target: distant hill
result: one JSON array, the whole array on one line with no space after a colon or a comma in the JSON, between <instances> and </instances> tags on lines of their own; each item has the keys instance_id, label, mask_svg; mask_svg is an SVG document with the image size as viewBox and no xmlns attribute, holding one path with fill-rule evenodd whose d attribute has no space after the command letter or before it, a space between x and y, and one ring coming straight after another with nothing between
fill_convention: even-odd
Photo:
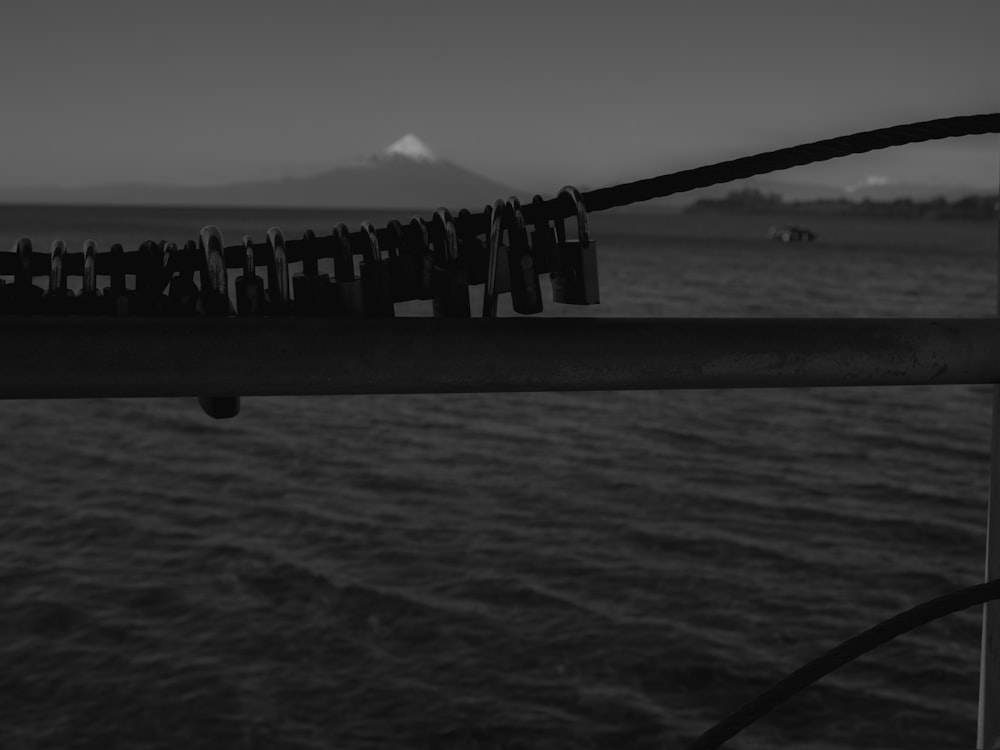
<instances>
[{"instance_id":1,"label":"distant hill","mask_svg":"<svg viewBox=\"0 0 1000 750\"><path fill-rule=\"evenodd\" d=\"M432 209L438 207L481 209L486 203L518 193L515 189L437 157L415 136L407 135L376 155L308 177L246 182L210 187L184 187L129 184L70 189L50 188L22 189L0 189L0 203L221 206L377 208Z\"/></svg>"},{"instance_id":2,"label":"distant hill","mask_svg":"<svg viewBox=\"0 0 1000 750\"><path fill-rule=\"evenodd\" d=\"M436 156L418 137L408 134L378 153L310 176L240 182L222 186L188 187L141 184L124 184L78 188L0 188L0 203L90 205L204 206L407 209L427 210L441 206L479 210L486 204L513 194L526 200L530 194L471 171L448 160ZM733 192L750 191L776 196L784 203L890 201L903 200L926 201L942 198L951 201L970 195L990 195L994 192L969 187L895 182L875 175L845 188L783 180L769 174L686 192L625 207L624 212L677 212L705 202L722 201ZM591 188L580 184L579 189L584 192Z\"/></svg>"},{"instance_id":3,"label":"distant hill","mask_svg":"<svg viewBox=\"0 0 1000 750\"><path fill-rule=\"evenodd\" d=\"M979 219L996 217L1000 205L995 194L964 194L960 198L948 199L939 195L925 200L915 200L909 197L900 197L890 200L874 200L867 196L859 200L850 200L845 198L790 201L785 201L777 193L767 193L751 188L728 192L723 198L708 198L700 200L686 208L684 212L765 213L845 215L933 219Z\"/></svg>"},{"instance_id":4,"label":"distant hill","mask_svg":"<svg viewBox=\"0 0 1000 750\"><path fill-rule=\"evenodd\" d=\"M698 189L634 205L629 209L637 211L659 210L676 211L684 210L695 205L726 200L731 194L749 191L769 196L776 196L784 204L845 201L856 203L867 201L882 202L891 202L899 200L922 201L944 200L955 201L971 196L980 197L996 196L996 189L986 189L969 186L895 182L882 178L869 177L860 183L844 188L824 185L786 181L765 176L745 179Z\"/></svg>"},{"instance_id":5,"label":"distant hill","mask_svg":"<svg viewBox=\"0 0 1000 750\"><path fill-rule=\"evenodd\" d=\"M633 205L624 210L640 211L659 211L678 212L700 201L722 199L730 193L739 190L753 190L765 193L778 195L785 201L824 200L840 198L844 194L838 188L815 184L791 182L768 178L750 178L707 187Z\"/></svg>"},{"instance_id":6,"label":"distant hill","mask_svg":"<svg viewBox=\"0 0 1000 750\"><path fill-rule=\"evenodd\" d=\"M883 182L873 182L845 190L843 197L855 202L867 200L885 202L900 200L927 201L942 199L949 201L959 200L971 196L985 197L997 194L995 189L982 189L969 186L895 182L885 181Z\"/></svg>"}]
</instances>

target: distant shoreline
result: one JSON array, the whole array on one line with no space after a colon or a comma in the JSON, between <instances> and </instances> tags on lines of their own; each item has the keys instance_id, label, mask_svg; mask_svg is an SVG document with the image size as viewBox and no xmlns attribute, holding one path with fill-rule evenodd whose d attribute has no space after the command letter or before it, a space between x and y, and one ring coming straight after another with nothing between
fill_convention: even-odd
<instances>
[{"instance_id":1,"label":"distant shoreline","mask_svg":"<svg viewBox=\"0 0 1000 750\"><path fill-rule=\"evenodd\" d=\"M867 198L861 201L851 201L845 198L786 202L778 194L764 193L752 188L732 192L720 199L701 199L685 209L683 213L701 213L710 212L732 214L781 213L799 216L847 216L946 220L959 219L996 219L998 212L998 200L996 196L971 195L955 200L940 198L928 200L915 200L908 198L901 198L890 201L875 201Z\"/></svg>"}]
</instances>

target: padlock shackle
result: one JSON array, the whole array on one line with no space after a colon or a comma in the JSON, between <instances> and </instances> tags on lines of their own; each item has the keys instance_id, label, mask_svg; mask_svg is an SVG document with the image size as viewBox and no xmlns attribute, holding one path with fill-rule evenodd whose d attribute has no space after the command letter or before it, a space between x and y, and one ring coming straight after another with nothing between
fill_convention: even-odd
<instances>
[{"instance_id":1,"label":"padlock shackle","mask_svg":"<svg viewBox=\"0 0 1000 750\"><path fill-rule=\"evenodd\" d=\"M459 247L462 248L468 240L469 236L468 226L472 215L468 209L463 208L459 210L458 214L455 218L456 236ZM472 233L472 237L475 238L475 233Z\"/></svg>"},{"instance_id":2,"label":"padlock shackle","mask_svg":"<svg viewBox=\"0 0 1000 750\"><path fill-rule=\"evenodd\" d=\"M579 243L586 249L590 243L586 210L581 194L574 186L565 186L558 193L557 200L567 200L572 201L577 218ZM558 218L555 223L558 244L564 244L566 240L564 219Z\"/></svg>"},{"instance_id":3,"label":"padlock shackle","mask_svg":"<svg viewBox=\"0 0 1000 750\"><path fill-rule=\"evenodd\" d=\"M488 244L488 260L487 273L483 303L483 318L497 317L497 297L496 286L497 270L499 263L499 250L503 229L503 221L506 204L501 198L494 202L490 212L490 226Z\"/></svg>"},{"instance_id":4,"label":"padlock shackle","mask_svg":"<svg viewBox=\"0 0 1000 750\"><path fill-rule=\"evenodd\" d=\"M61 240L54 240L51 246L49 286L49 291L53 292L66 289L66 284L65 270L63 263L65 251L65 243Z\"/></svg>"},{"instance_id":5,"label":"padlock shackle","mask_svg":"<svg viewBox=\"0 0 1000 750\"><path fill-rule=\"evenodd\" d=\"M155 243L149 239L140 243L137 253L138 261L135 276L135 291L140 294L145 294L150 283L151 253L151 248Z\"/></svg>"},{"instance_id":6,"label":"padlock shackle","mask_svg":"<svg viewBox=\"0 0 1000 750\"><path fill-rule=\"evenodd\" d=\"M505 203L503 212L504 224L511 247L519 249L529 250L527 231L522 208L520 202L516 196L511 196Z\"/></svg>"},{"instance_id":7,"label":"padlock shackle","mask_svg":"<svg viewBox=\"0 0 1000 750\"><path fill-rule=\"evenodd\" d=\"M534 216L533 225L535 228L536 232L544 232L549 229L549 221L544 212L544 199L540 194L536 194L532 199L532 209Z\"/></svg>"},{"instance_id":8,"label":"padlock shackle","mask_svg":"<svg viewBox=\"0 0 1000 750\"><path fill-rule=\"evenodd\" d=\"M432 227L439 236L443 242L443 249L437 246L438 238L434 237L435 250L444 250L442 254L445 265L457 263L459 259L459 252L456 227L450 211L446 208L442 207L433 212Z\"/></svg>"},{"instance_id":9,"label":"padlock shackle","mask_svg":"<svg viewBox=\"0 0 1000 750\"><path fill-rule=\"evenodd\" d=\"M162 242L163 256L163 262L164 270L172 273L174 269L176 255L178 252L178 248L175 242Z\"/></svg>"},{"instance_id":10,"label":"padlock shackle","mask_svg":"<svg viewBox=\"0 0 1000 750\"><path fill-rule=\"evenodd\" d=\"M152 240L142 242L139 249L139 266L136 278L136 291L143 295L150 295L159 294L161 290L157 288L157 281L162 273L162 245Z\"/></svg>"},{"instance_id":11,"label":"padlock shackle","mask_svg":"<svg viewBox=\"0 0 1000 750\"><path fill-rule=\"evenodd\" d=\"M272 262L268 267L268 289L272 303L278 305L287 304L290 300L290 287L287 258L285 251L285 242L282 230L277 227L272 227L267 230L267 242L272 252Z\"/></svg>"},{"instance_id":12,"label":"padlock shackle","mask_svg":"<svg viewBox=\"0 0 1000 750\"><path fill-rule=\"evenodd\" d=\"M254 245L251 235L244 235L242 239L242 243L245 251L243 269L243 276L246 281L252 281L255 275L255 268Z\"/></svg>"},{"instance_id":13,"label":"padlock shackle","mask_svg":"<svg viewBox=\"0 0 1000 750\"><path fill-rule=\"evenodd\" d=\"M409 226L415 229L418 239L420 245L417 249L420 254L426 253L430 246L429 232L427 222L418 216L413 216L409 222Z\"/></svg>"},{"instance_id":14,"label":"padlock shackle","mask_svg":"<svg viewBox=\"0 0 1000 750\"><path fill-rule=\"evenodd\" d=\"M233 312L228 296L228 281L224 251L225 247L221 231L215 225L204 226L199 234L199 247L204 259L201 295L204 314L208 316L226 316ZM216 419L231 418L239 414L241 403L239 396L221 395L203 395L198 397L199 404L206 414Z\"/></svg>"},{"instance_id":15,"label":"padlock shackle","mask_svg":"<svg viewBox=\"0 0 1000 750\"><path fill-rule=\"evenodd\" d=\"M389 258L397 258L402 251L405 243L405 233L401 223L396 219L392 219L386 227L386 231L393 241L388 245L387 250Z\"/></svg>"},{"instance_id":16,"label":"padlock shackle","mask_svg":"<svg viewBox=\"0 0 1000 750\"><path fill-rule=\"evenodd\" d=\"M351 246L350 231L346 224L341 222L334 227L333 236L335 242L334 259L336 282L352 282L357 280L354 267L353 250Z\"/></svg>"},{"instance_id":17,"label":"padlock shackle","mask_svg":"<svg viewBox=\"0 0 1000 750\"><path fill-rule=\"evenodd\" d=\"M179 257L178 262L179 267L178 270L180 276L189 280L193 280L195 269L198 249L194 240L187 240L182 249L178 250Z\"/></svg>"},{"instance_id":18,"label":"padlock shackle","mask_svg":"<svg viewBox=\"0 0 1000 750\"><path fill-rule=\"evenodd\" d=\"M168 288L173 279L175 271L181 258L176 243L172 242L162 242L163 252L163 286L164 290Z\"/></svg>"},{"instance_id":19,"label":"padlock shackle","mask_svg":"<svg viewBox=\"0 0 1000 750\"><path fill-rule=\"evenodd\" d=\"M466 263L473 263L482 248L479 242L478 234L475 230L475 221L472 213L467 209L462 208L459 212L455 222L459 255L465 259ZM487 219L486 226L488 231L490 214L484 212ZM490 211L489 206L485 211Z\"/></svg>"},{"instance_id":20,"label":"padlock shackle","mask_svg":"<svg viewBox=\"0 0 1000 750\"><path fill-rule=\"evenodd\" d=\"M314 245L316 238L315 232L308 228L303 235L302 256L303 270L301 275L308 276L319 276L318 258Z\"/></svg>"},{"instance_id":21,"label":"padlock shackle","mask_svg":"<svg viewBox=\"0 0 1000 750\"><path fill-rule=\"evenodd\" d=\"M151 261L149 269L150 277L150 282L149 286L152 294L159 295L162 293L169 280L168 276L165 271L166 267L165 260L165 249L166 241L153 242L151 250Z\"/></svg>"},{"instance_id":22,"label":"padlock shackle","mask_svg":"<svg viewBox=\"0 0 1000 750\"><path fill-rule=\"evenodd\" d=\"M228 278L224 254L224 244L221 231L215 226L209 225L202 228L199 234L199 248L204 257L203 274L203 294L207 291L217 294L228 295Z\"/></svg>"},{"instance_id":23,"label":"padlock shackle","mask_svg":"<svg viewBox=\"0 0 1000 750\"><path fill-rule=\"evenodd\" d=\"M89 239L84 242L83 250L84 256L84 262L82 278L82 294L89 295L96 295L97 291L97 279L96 268L97 246L95 240Z\"/></svg>"},{"instance_id":24,"label":"padlock shackle","mask_svg":"<svg viewBox=\"0 0 1000 750\"><path fill-rule=\"evenodd\" d=\"M113 294L117 295L124 294L126 290L124 263L124 247L119 243L113 243L109 251L110 265L111 271L109 275L110 279L110 287Z\"/></svg>"},{"instance_id":25,"label":"padlock shackle","mask_svg":"<svg viewBox=\"0 0 1000 750\"><path fill-rule=\"evenodd\" d=\"M31 287L33 279L31 265L32 253L33 253L31 240L25 236L16 241L15 251L19 261L15 280L17 284L25 288Z\"/></svg>"},{"instance_id":26,"label":"padlock shackle","mask_svg":"<svg viewBox=\"0 0 1000 750\"><path fill-rule=\"evenodd\" d=\"M361 225L361 232L367 242L363 255L365 262L370 263L377 263L381 262L381 256L376 231L374 225L367 221L363 221Z\"/></svg>"}]
</instances>

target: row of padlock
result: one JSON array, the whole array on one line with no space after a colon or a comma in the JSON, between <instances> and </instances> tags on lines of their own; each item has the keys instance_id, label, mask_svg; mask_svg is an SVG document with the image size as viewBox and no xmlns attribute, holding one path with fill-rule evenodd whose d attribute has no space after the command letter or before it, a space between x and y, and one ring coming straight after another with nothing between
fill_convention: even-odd
<instances>
[{"instance_id":1,"label":"row of padlock","mask_svg":"<svg viewBox=\"0 0 1000 750\"><path fill-rule=\"evenodd\" d=\"M53 242L49 258L33 253L30 239L19 239L12 253L0 254L0 276L13 276L11 283L0 280L0 311L10 314L151 315L298 315L386 317L394 315L394 304L411 300L432 300L435 317L471 317L469 285L485 284L483 316L496 316L498 294L510 293L515 312L532 315L543 310L540 274L550 273L554 301L567 304L598 304L596 244L589 239L583 201L575 188L563 188L558 198L571 202L578 221L579 239L568 241L561 217L551 227L540 211L542 199L538 196L534 231L529 235L518 199L513 198L485 207L486 239L471 231L457 231L471 224L472 215L463 209L456 222L447 209L438 209L429 223L416 216L405 226L395 220L379 231L366 221L355 236L341 223L329 237L318 237L309 230L301 240L287 241L279 228L269 229L265 245L244 236L241 246L226 247L219 229L205 226L197 243L143 242L137 253L126 253L118 243L107 253L98 253L96 243L87 240L81 253L68 253L62 241ZM235 284L235 307L229 299L228 267L243 269ZM77 294L67 288L67 275L82 276L82 288ZM332 258L334 275L319 272L320 258ZM47 290L32 284L38 274L50 277ZM97 286L98 275L108 276L111 284L100 291ZM302 271L291 276L289 265L301 261ZM126 274L135 275L134 289L126 288ZM267 282L255 272L261 265L267 267ZM354 255L361 255L359 272L355 269Z\"/></svg>"}]
</instances>

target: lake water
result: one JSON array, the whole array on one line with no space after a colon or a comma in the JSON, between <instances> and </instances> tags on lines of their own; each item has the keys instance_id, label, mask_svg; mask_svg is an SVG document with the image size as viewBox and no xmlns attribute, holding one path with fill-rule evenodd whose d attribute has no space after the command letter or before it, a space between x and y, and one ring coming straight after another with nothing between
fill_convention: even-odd
<instances>
[{"instance_id":1,"label":"lake water","mask_svg":"<svg viewBox=\"0 0 1000 750\"><path fill-rule=\"evenodd\" d=\"M725 714L824 649L915 603L982 580L989 446L990 387L945 387L247 399L236 420L212 421L192 400L4 401L0 474L0 746L7 748L680 748ZM917 222L828 218L806 222L820 235L817 243L785 245L764 240L768 226L790 217L636 216L620 213L591 217L601 262L602 306L584 309L554 306L545 282L546 315L687 316L989 316L995 312L996 226L993 222ZM980 612L955 615L898 640L820 682L730 743L741 748L958 748L975 746ZM77 252L86 237L134 249L144 239L184 241L212 222L233 242L277 224L290 236L392 217L385 213L2 207L0 244L27 234L41 250L58 237ZM426 302L400 306L403 314L431 314Z\"/></svg>"}]
</instances>

